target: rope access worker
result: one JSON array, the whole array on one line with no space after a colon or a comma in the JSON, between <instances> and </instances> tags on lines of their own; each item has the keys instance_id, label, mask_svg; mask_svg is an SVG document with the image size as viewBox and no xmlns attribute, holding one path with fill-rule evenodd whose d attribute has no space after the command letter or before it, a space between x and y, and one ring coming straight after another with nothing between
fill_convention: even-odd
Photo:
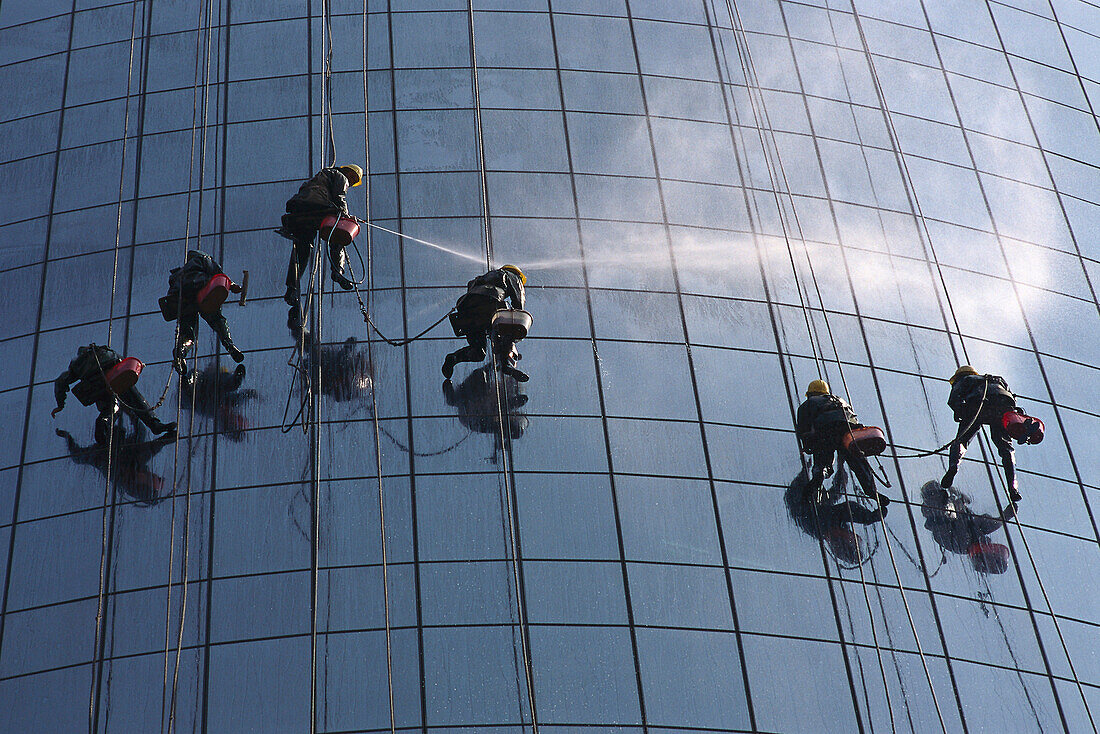
<instances>
[{"instance_id":1,"label":"rope access worker","mask_svg":"<svg viewBox=\"0 0 1100 734\"><path fill-rule=\"evenodd\" d=\"M817 492L821 487L826 475L831 474L836 453L850 467L864 493L878 502L884 508L889 502L888 497L876 491L873 471L866 457L848 450L844 446L844 438L853 431L864 428L851 407L839 397L831 394L828 384L824 380L816 379L807 386L806 399L798 408L796 420L796 434L803 452L813 456L813 467L811 479L806 488L806 492Z\"/></svg>"},{"instance_id":2,"label":"rope access worker","mask_svg":"<svg viewBox=\"0 0 1100 734\"><path fill-rule=\"evenodd\" d=\"M971 499L957 489L951 488L945 489L933 480L922 486L922 513L925 518L925 527L931 532L936 543L946 551L968 556L974 569L980 573L1000 574L1005 572L1008 566L1009 550L1005 545L992 542L988 536L999 529L1015 515L1015 504L1010 504L1000 519L984 514L975 514L970 508Z\"/></svg>"},{"instance_id":3,"label":"rope access worker","mask_svg":"<svg viewBox=\"0 0 1100 734\"><path fill-rule=\"evenodd\" d=\"M212 329L233 360L238 363L244 362L244 355L235 345L229 332L227 322L221 311L221 301L209 310L200 304L200 296L211 283L214 276L221 275L227 284L225 292L240 293L242 287L228 280L219 264L208 255L200 251L189 250L184 266L170 270L168 294L160 299L161 310L165 320L178 320L178 332L173 353L173 365L182 378L187 376L185 357L197 338L198 320L200 316Z\"/></svg>"},{"instance_id":4,"label":"rope access worker","mask_svg":"<svg viewBox=\"0 0 1100 734\"><path fill-rule=\"evenodd\" d=\"M501 362L501 371L520 382L528 382L529 376L516 367L516 360L520 359L514 340L498 336L492 329L493 315L506 308L506 299L510 301L513 308L520 311L524 310L526 277L516 265L505 265L467 282L467 293L460 297L450 318L455 335L467 339L468 345L446 356L441 370L446 379L450 379L457 364L461 362L479 362L486 357L486 341L492 333L492 349Z\"/></svg>"},{"instance_id":5,"label":"rope access worker","mask_svg":"<svg viewBox=\"0 0 1100 734\"><path fill-rule=\"evenodd\" d=\"M117 394L105 381L105 373L122 362L123 358L109 347L95 344L79 347L76 356L54 382L56 407L50 415L55 416L63 409L71 384L77 383L72 392L85 404L95 404L100 413L95 422L94 436L97 442L107 444L111 419L120 409L135 422L141 421L153 434L173 434L177 429L176 423L164 423L156 417L143 395L133 385Z\"/></svg>"},{"instance_id":6,"label":"rope access worker","mask_svg":"<svg viewBox=\"0 0 1100 734\"><path fill-rule=\"evenodd\" d=\"M1013 436L1021 443L1038 443L1042 440L1044 427L1041 421L1026 415L1016 407L1015 397L1002 377L993 375L979 375L971 365L961 365L949 380L951 387L948 403L954 413L954 420L960 424L956 437L950 444L949 466L940 483L944 489L952 485L967 446L983 425L989 426L992 441L1001 457L1010 503L1018 502L1021 498L1015 473L1014 450L1011 443Z\"/></svg>"},{"instance_id":7,"label":"rope access worker","mask_svg":"<svg viewBox=\"0 0 1100 734\"><path fill-rule=\"evenodd\" d=\"M358 165L349 164L323 169L301 185L297 193L286 202L286 213L282 218L282 226L276 230L280 235L292 241L293 247L286 277L286 292L283 299L291 306L298 306L300 302L300 276L305 269L313 250L313 242L325 217L331 215L349 216L346 194L349 188L358 186L362 183L363 171ZM346 259L344 248L330 241L329 248L332 280L345 290L353 290L354 284L343 275Z\"/></svg>"}]
</instances>

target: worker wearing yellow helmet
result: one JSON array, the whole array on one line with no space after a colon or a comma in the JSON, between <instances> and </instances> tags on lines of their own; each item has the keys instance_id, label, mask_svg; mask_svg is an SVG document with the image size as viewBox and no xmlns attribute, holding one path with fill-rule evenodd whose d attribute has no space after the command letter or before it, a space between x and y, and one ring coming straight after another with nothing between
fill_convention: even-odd
<instances>
[{"instance_id":1,"label":"worker wearing yellow helmet","mask_svg":"<svg viewBox=\"0 0 1100 734\"><path fill-rule=\"evenodd\" d=\"M1016 399L1003 377L993 375L980 375L974 367L965 364L960 366L949 379L951 390L948 401L959 427L955 439L951 442L948 468L940 483L942 489L951 487L968 444L984 424L989 427L992 442L1000 455L1010 502L1015 503L1021 499L1018 488L1012 439L1016 438L1019 443L1039 443L1043 437L1044 427L1041 420L1028 416L1016 406Z\"/></svg>"},{"instance_id":2,"label":"worker wearing yellow helmet","mask_svg":"<svg viewBox=\"0 0 1100 734\"><path fill-rule=\"evenodd\" d=\"M807 384L806 399L798 408L796 419L796 433L803 451L813 456L811 476L805 492L818 494L826 476L831 474L836 456L850 467L864 494L876 500L881 508L885 508L890 500L875 489L874 473L866 457L859 453L845 449L844 438L855 430L864 428L851 407L842 399L830 393L829 385L823 380L816 379Z\"/></svg>"},{"instance_id":3,"label":"worker wearing yellow helmet","mask_svg":"<svg viewBox=\"0 0 1100 734\"><path fill-rule=\"evenodd\" d=\"M300 300L300 277L307 267L312 251L312 244L325 217L335 214L349 216L346 195L349 188L360 185L363 178L363 171L357 164L347 164L323 169L301 185L297 193L286 202L286 213L282 218L282 226L276 231L294 243L286 278L286 292L283 299L291 306L297 308ZM351 290L355 285L343 275L346 259L343 247L330 241L331 278L343 289Z\"/></svg>"},{"instance_id":4,"label":"worker wearing yellow helmet","mask_svg":"<svg viewBox=\"0 0 1100 734\"><path fill-rule=\"evenodd\" d=\"M468 345L447 355L441 370L449 381L457 364L463 362L481 362L486 356L486 342L492 337L493 350L499 360L502 373L520 382L528 381L528 375L516 367L516 362L520 357L514 343L524 337L532 319L524 310L526 276L518 266L508 264L471 279L467 285L467 292L459 298L450 319L455 336L467 338ZM507 323L507 328L494 328L494 320ZM499 315L509 301L514 310Z\"/></svg>"}]
</instances>

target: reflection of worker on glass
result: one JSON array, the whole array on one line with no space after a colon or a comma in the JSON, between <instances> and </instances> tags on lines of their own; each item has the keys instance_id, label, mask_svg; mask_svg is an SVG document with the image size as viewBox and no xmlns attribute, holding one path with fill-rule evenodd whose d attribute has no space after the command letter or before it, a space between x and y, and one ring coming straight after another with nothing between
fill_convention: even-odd
<instances>
[{"instance_id":1,"label":"reflection of worker on glass","mask_svg":"<svg viewBox=\"0 0 1100 734\"><path fill-rule=\"evenodd\" d=\"M97 443L84 447L80 446L68 431L56 430L57 435L65 439L70 457L75 463L92 467L105 477L109 475L115 488L142 504L153 505L161 500L164 478L149 469L148 464L165 446L173 442L174 437L165 435L153 440L146 440L145 428L136 423L130 433L121 428L109 454L106 444Z\"/></svg>"},{"instance_id":2,"label":"reflection of worker on glass","mask_svg":"<svg viewBox=\"0 0 1100 734\"><path fill-rule=\"evenodd\" d=\"M469 345L447 355L441 371L449 381L457 364L463 362L480 362L486 357L486 343L491 337L493 352L500 363L502 373L524 383L530 377L515 366L520 357L514 343L525 336L530 323L530 315L524 311L526 277L516 265L506 265L473 279L467 283L467 293L459 298L450 319L455 335L466 338ZM515 310L500 312L506 308L506 299Z\"/></svg>"},{"instance_id":3,"label":"reflection of worker on glass","mask_svg":"<svg viewBox=\"0 0 1100 734\"><path fill-rule=\"evenodd\" d=\"M239 365L231 373L226 367L219 368L212 364L195 375L189 383L185 383L183 407L189 407L193 404L197 414L218 418L218 431L234 442L242 442L249 422L242 411L243 407L257 396L257 392L254 388L240 389L245 376L244 365Z\"/></svg>"},{"instance_id":4,"label":"reflection of worker on glass","mask_svg":"<svg viewBox=\"0 0 1100 734\"><path fill-rule=\"evenodd\" d=\"M852 525L872 525L884 518L889 508L881 504L872 511L853 500L838 502L845 492L846 476L842 465L837 472L829 492L817 492L809 489L810 480L804 470L790 483L784 499L790 516L803 532L812 537L824 541L831 554L841 563L851 566L860 565L870 557L870 553L865 552L862 538L852 529Z\"/></svg>"},{"instance_id":5,"label":"reflection of worker on glass","mask_svg":"<svg viewBox=\"0 0 1100 734\"><path fill-rule=\"evenodd\" d=\"M316 341L309 330L300 328L292 324L290 331L295 340L302 345L302 358L298 368L304 386L312 383L319 365L320 372L320 391L331 399L340 402L352 402L370 393L373 382L371 368L365 349L361 347L356 337L352 336L340 343L322 344Z\"/></svg>"},{"instance_id":6,"label":"reflection of worker on glass","mask_svg":"<svg viewBox=\"0 0 1100 734\"><path fill-rule=\"evenodd\" d=\"M107 443L111 419L120 409L134 421L143 423L155 434L175 435L176 423L163 423L155 416L146 400L136 387L142 364L132 357L124 359L109 347L92 344L80 347L66 370L54 382L56 408L51 412L54 417L63 409L70 386L77 383L71 390L83 405L95 404L99 412L95 425L94 435L97 442ZM132 362L137 367L129 367Z\"/></svg>"},{"instance_id":7,"label":"reflection of worker on glass","mask_svg":"<svg viewBox=\"0 0 1100 734\"><path fill-rule=\"evenodd\" d=\"M873 471L865 455L851 445L850 438L858 432L862 433L865 429L850 406L842 399L830 393L828 384L824 380L816 379L809 383L806 392L806 399L797 409L796 432L803 452L811 454L813 458L812 476L807 487L807 492L818 492L826 476L831 473L836 455L851 468L864 494L874 499L882 506L887 506L889 499L876 491Z\"/></svg>"},{"instance_id":8,"label":"reflection of worker on glass","mask_svg":"<svg viewBox=\"0 0 1100 734\"><path fill-rule=\"evenodd\" d=\"M967 446L983 425L989 426L991 439L1001 458L1010 502L1016 503L1021 499L1016 478L1014 452L1011 441L1014 437L1019 443L1037 444L1042 441L1044 429L1042 421L1028 416L1016 407L1015 395L1010 391L1004 378L993 375L979 375L971 365L961 365L950 379L951 389L948 404L953 410L955 420L960 424L956 437L950 445L949 467L940 483L944 489L952 485Z\"/></svg>"},{"instance_id":9,"label":"reflection of worker on glass","mask_svg":"<svg viewBox=\"0 0 1100 734\"><path fill-rule=\"evenodd\" d=\"M494 439L494 459L502 447L501 420L503 416L505 429L504 433L509 439L521 438L529 423L528 417L515 409L525 406L529 397L522 392L522 386L511 380L502 380L501 389L503 403L498 403L497 387L494 383L491 366L486 365L473 371L455 388L449 380L444 382L443 391L447 404L458 409L458 421L472 432L492 435Z\"/></svg>"},{"instance_id":10,"label":"reflection of worker on glass","mask_svg":"<svg viewBox=\"0 0 1100 734\"><path fill-rule=\"evenodd\" d=\"M1002 574L1008 568L1009 550L1005 545L991 541L988 536L995 532L1014 516L1016 506L1010 503L1002 518L995 518L985 514L975 514L970 508L971 498L954 488L943 489L934 479L922 486L922 513L925 518L925 527L930 531L937 544L947 551L968 556L974 569L980 573Z\"/></svg>"}]
</instances>

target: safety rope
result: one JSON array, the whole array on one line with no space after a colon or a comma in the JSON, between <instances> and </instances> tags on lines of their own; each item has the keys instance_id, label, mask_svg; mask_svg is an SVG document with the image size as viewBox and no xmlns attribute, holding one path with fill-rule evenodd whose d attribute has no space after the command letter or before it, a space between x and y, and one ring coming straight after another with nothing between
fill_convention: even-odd
<instances>
[{"instance_id":1,"label":"safety rope","mask_svg":"<svg viewBox=\"0 0 1100 734\"><path fill-rule=\"evenodd\" d=\"M877 97L891 140L896 158L903 175L903 179L914 217L919 223L918 233L923 243L931 253L930 262L934 262L947 303L964 356L966 352L965 343L943 274L942 268L935 251L930 232L918 199L912 176L900 147L900 138L893 123L893 117L886 100L881 81L863 27L861 16L852 1L851 9L860 40L862 49L868 63ZM1037 568L1033 565L1037 581L1051 612L1051 616L1068 662L1073 672L1092 727L1096 732L1096 724L1091 712L1079 679L1075 672L1063 637ZM1027 550L1027 542L1018 519L1015 520ZM1035 563L1028 548L1029 558ZM1025 584L1021 575L1020 583Z\"/></svg>"},{"instance_id":2,"label":"safety rope","mask_svg":"<svg viewBox=\"0 0 1100 734\"><path fill-rule=\"evenodd\" d=\"M778 160L777 165L786 183L786 178L773 128L768 117L762 91L749 48L747 35L738 10L732 0L726 0L727 11L734 34L738 55L747 84L751 103L753 99L752 90L756 89L763 111L763 123L755 104L751 104L766 162L768 149L764 141L763 128L765 123L772 137L775 154ZM906 597L891 545L888 541L886 545L897 582L897 588L901 597L913 635L941 726L945 734L947 730L924 651L920 643L914 619ZM848 390L836 344L817 282L811 265L810 270L817 290L823 316L833 347L837 365L846 394ZM785 188L791 203L792 212L805 249L805 241L789 185ZM778 181L773 167L769 162L767 166L778 208L780 206L778 195ZM779 219L784 229L784 237L790 247L782 212ZM885 526L885 519L880 516L880 523ZM793 273L797 283L798 277L796 269ZM791 257L793 266L793 253L789 253Z\"/></svg>"},{"instance_id":3,"label":"safety rope","mask_svg":"<svg viewBox=\"0 0 1100 734\"><path fill-rule=\"evenodd\" d=\"M196 31L196 57L193 93L193 107L184 238L183 242L184 258L190 245L196 134L199 138L199 172L195 240L195 249L201 250L203 199L202 193L205 182L206 148L208 121L212 34L212 0L200 3ZM167 722L164 718L165 701L162 695L162 732L174 733L183 637L186 621L190 551L190 532L192 489L192 475L191 460L193 453L195 404L197 391L191 391L188 434L185 497L182 528L183 534L181 553L181 586L171 685L167 705ZM165 631L164 674L166 685L169 664L170 630L172 611L172 591L175 569L176 501L173 497L170 522L171 532L170 539ZM179 470L179 437L177 433L174 455L174 479ZM183 398L182 391L177 391L177 425L182 414ZM183 289L180 289L177 307L182 308ZM181 328L177 319L176 332L177 345ZM187 360L181 356L185 373Z\"/></svg>"},{"instance_id":4,"label":"safety rope","mask_svg":"<svg viewBox=\"0 0 1100 734\"><path fill-rule=\"evenodd\" d=\"M320 346L323 342L322 321L324 281L320 273L320 267L314 267L312 275L318 282L311 285L318 294L317 306L312 315L313 332L319 352L310 364L311 370L310 412L303 419L303 428L309 426L312 430L310 436L311 475L310 480L310 622L309 632L310 646L310 686L309 733L314 734L317 730L317 676L319 572L319 519L320 480L322 369L319 353ZM325 166L326 136L326 126L331 115L327 91L329 80L331 53L331 38L327 37L328 0L321 0L321 45L322 67L320 96L321 102L319 134L320 139L319 152L321 168ZM315 252L315 260L321 256Z\"/></svg>"},{"instance_id":5,"label":"safety rope","mask_svg":"<svg viewBox=\"0 0 1100 734\"><path fill-rule=\"evenodd\" d=\"M101 680L102 657L100 650L104 633L102 629L107 601L108 585L106 562L110 542L108 524L108 506L112 498L112 476L116 417L117 411L113 409L107 423L107 457L101 525L101 551L98 575L97 606L94 631L92 665L89 696L89 733L96 731L98 724L97 717L98 690ZM138 6L136 2L132 6L126 96L124 109L116 223L109 311L107 344L110 349L113 336L113 326L119 258L122 208L124 195L132 79L137 29ZM70 17L70 24L76 24L75 11ZM142 16L144 21L144 4Z\"/></svg>"},{"instance_id":6,"label":"safety rope","mask_svg":"<svg viewBox=\"0 0 1100 734\"><path fill-rule=\"evenodd\" d=\"M522 660L525 678L527 701L531 717L532 734L538 734L539 728L534 689L534 677L531 659L528 621L526 616L516 513L512 495L514 488L514 474L510 477L511 457L511 435L505 428L505 392L497 355L490 339L490 356L496 391L497 412L503 456L502 466L503 490L506 499L507 529L509 541ZM472 0L467 0L466 6L470 47L471 78L474 104L476 145L478 153L481 213L487 268L493 268L493 245L490 215L478 64L474 9Z\"/></svg>"},{"instance_id":7,"label":"safety rope","mask_svg":"<svg viewBox=\"0 0 1100 734\"><path fill-rule=\"evenodd\" d=\"M374 434L375 462L379 519L379 531L382 571L387 677L388 712L391 734L396 734L396 719L394 697L391 607L390 609L388 546L386 523L380 432L381 427L378 414L377 373L372 341L367 338L367 354L371 377L371 415ZM370 317L373 301L374 284L372 227L370 221L372 217L370 137L369 117L368 32L368 0L363 0L363 44L362 67L364 118L363 142L364 150L364 172L363 176L366 222L367 263L364 267L364 275L367 286L367 301L365 309L356 284L356 293L367 322L373 326Z\"/></svg>"},{"instance_id":8,"label":"safety rope","mask_svg":"<svg viewBox=\"0 0 1100 734\"><path fill-rule=\"evenodd\" d=\"M893 455L898 459L921 458L937 454L949 448L962 436L967 434L974 426L981 414L985 404L989 382L987 375L983 383L983 389L981 399L974 415L964 430L958 432L956 437L937 449L910 454L899 454L895 452Z\"/></svg>"}]
</instances>

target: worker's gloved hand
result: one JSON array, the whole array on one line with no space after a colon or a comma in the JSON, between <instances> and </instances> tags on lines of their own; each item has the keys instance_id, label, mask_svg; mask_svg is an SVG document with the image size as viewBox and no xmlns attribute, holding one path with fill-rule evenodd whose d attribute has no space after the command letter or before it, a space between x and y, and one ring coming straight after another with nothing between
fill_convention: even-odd
<instances>
[{"instance_id":1,"label":"worker's gloved hand","mask_svg":"<svg viewBox=\"0 0 1100 734\"><path fill-rule=\"evenodd\" d=\"M231 293L240 293L242 290L242 286L236 283L231 283L230 288Z\"/></svg>"}]
</instances>

